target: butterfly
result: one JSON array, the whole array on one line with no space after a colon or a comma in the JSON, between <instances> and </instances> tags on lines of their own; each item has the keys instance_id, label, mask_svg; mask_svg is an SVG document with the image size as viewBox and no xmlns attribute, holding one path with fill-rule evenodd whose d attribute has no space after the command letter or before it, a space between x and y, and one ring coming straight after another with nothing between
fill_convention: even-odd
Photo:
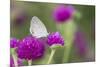
<instances>
[{"instance_id":1,"label":"butterfly","mask_svg":"<svg viewBox=\"0 0 100 67\"><path fill-rule=\"evenodd\" d=\"M33 16L31 20L30 27L30 34L31 32L32 36L35 36L37 38L46 37L48 34L47 30L44 24L43 23L38 17L34 16Z\"/></svg>"}]
</instances>

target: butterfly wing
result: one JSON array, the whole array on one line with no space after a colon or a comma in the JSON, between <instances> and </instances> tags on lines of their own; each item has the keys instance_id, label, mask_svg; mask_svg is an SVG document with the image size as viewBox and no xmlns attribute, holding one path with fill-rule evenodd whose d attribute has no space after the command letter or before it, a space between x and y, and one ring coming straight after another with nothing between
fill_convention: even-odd
<instances>
[{"instance_id":1,"label":"butterfly wing","mask_svg":"<svg viewBox=\"0 0 100 67\"><path fill-rule=\"evenodd\" d=\"M36 36L38 38L42 37L46 37L48 34L47 30L45 26L42 22L38 17L35 16L33 17L32 18L30 26L30 34L31 32L32 36Z\"/></svg>"}]
</instances>

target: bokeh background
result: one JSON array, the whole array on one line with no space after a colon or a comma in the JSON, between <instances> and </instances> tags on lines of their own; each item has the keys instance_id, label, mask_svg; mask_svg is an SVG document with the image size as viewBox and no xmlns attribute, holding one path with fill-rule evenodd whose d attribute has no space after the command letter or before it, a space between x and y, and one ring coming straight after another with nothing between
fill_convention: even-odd
<instances>
[{"instance_id":1,"label":"bokeh background","mask_svg":"<svg viewBox=\"0 0 100 67\"><path fill-rule=\"evenodd\" d=\"M60 5L62 4L53 3L49 3L33 2L27 2L11 0L11 9L10 13L11 11L10 20L11 18L10 25L11 28L10 29L11 34L10 32L10 37L15 37L19 39L21 39L26 36L30 34L29 30L30 26L30 23L32 16L36 16L40 18L38 19L42 19L41 20L45 25L48 31L49 32L53 32L57 31L56 23L55 22L52 18L52 12L55 7L55 6ZM95 61L95 6L85 5L84 5L76 4L78 5L70 4L75 7L76 10L80 12L80 15L77 16L75 23L77 25L77 29L75 37L76 40L73 43L72 49L71 50L69 59L69 63L72 62L82 62ZM51 62L59 63L63 63L61 62L63 55L62 57L63 50L58 50L54 56L54 60ZM45 64L46 60L47 60L49 55L50 55L50 50L48 50L45 58L32 62L35 64ZM78 16L80 17L82 18L78 18Z\"/></svg>"}]
</instances>

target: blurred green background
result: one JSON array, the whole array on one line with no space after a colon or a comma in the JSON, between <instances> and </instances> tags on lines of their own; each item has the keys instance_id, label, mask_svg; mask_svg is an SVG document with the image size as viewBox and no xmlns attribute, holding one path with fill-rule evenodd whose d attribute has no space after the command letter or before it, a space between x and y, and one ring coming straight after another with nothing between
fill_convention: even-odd
<instances>
[{"instance_id":1,"label":"blurred green background","mask_svg":"<svg viewBox=\"0 0 100 67\"><path fill-rule=\"evenodd\" d=\"M15 37L19 39L21 39L31 33L29 32L30 24L30 23L32 16L36 16L39 17L39 18L45 25L48 31L49 32L53 32L57 31L56 24L54 20L52 18L52 12L55 7L55 6L60 5L62 4L52 3L48 3L32 2L27 2L19 1L11 0L11 14L10 12L11 20L10 27L11 27L10 29L11 33L10 37ZM80 30L81 31L83 32L85 36L85 40L87 41L87 45L86 43L85 47L87 51L85 54L85 55L80 56L77 52L78 52L77 50L78 48L74 46L72 48L71 53L69 58L69 62L74 62L89 61L94 61L95 59L95 6L85 5L76 5L72 4L75 8L76 10L80 12L81 16L80 20L79 18L78 20L77 17L75 22L77 26ZM59 51L57 52L56 53L54 57L55 58L54 61L56 63L61 63L61 61L60 61L62 56L60 56L62 52L62 51L57 50ZM37 64L45 64L45 63L38 61L36 61L36 65ZM50 50L46 51L48 52L48 56L49 56L49 54ZM47 60L48 57L47 58L45 60ZM33 62L34 63L35 65L35 62ZM47 61L45 61L43 61L45 62Z\"/></svg>"}]
</instances>

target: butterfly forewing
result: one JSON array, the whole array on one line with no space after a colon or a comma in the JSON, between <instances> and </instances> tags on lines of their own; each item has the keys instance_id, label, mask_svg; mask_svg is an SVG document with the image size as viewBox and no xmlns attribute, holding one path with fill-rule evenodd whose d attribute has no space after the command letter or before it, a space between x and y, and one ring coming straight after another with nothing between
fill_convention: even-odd
<instances>
[{"instance_id":1,"label":"butterfly forewing","mask_svg":"<svg viewBox=\"0 0 100 67\"><path fill-rule=\"evenodd\" d=\"M30 32L32 35L37 37L38 38L42 37L46 37L48 34L47 30L45 26L42 22L38 17L35 16L33 17L32 18L30 26Z\"/></svg>"}]
</instances>

